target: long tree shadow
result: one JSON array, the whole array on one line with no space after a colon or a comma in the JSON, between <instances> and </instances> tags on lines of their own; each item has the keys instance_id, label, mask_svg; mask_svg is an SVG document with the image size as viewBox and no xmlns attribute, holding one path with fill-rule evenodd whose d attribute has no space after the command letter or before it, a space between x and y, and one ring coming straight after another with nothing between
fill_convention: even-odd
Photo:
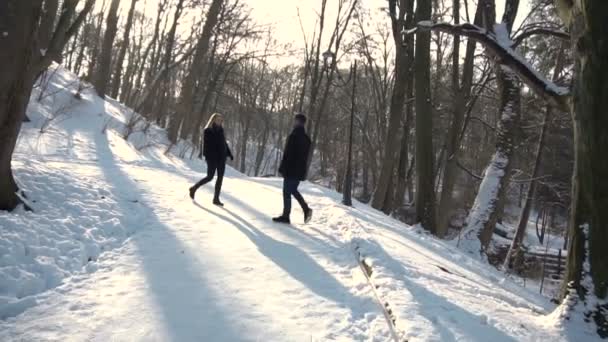
<instances>
[{"instance_id":1,"label":"long tree shadow","mask_svg":"<svg viewBox=\"0 0 608 342\"><path fill-rule=\"evenodd\" d=\"M450 301L446 298L431 291L411 280L409 272L402 263L392 257L381 245L372 240L366 242L377 257L383 261L383 265L388 268L412 295L419 302L417 311L424 317L432 322L440 336L441 341L471 340L483 336L483 340L496 342L501 341L517 341L506 333L491 325L484 316L476 314ZM456 334L461 335L457 337Z\"/></svg>"},{"instance_id":2,"label":"long tree shadow","mask_svg":"<svg viewBox=\"0 0 608 342\"><path fill-rule=\"evenodd\" d=\"M349 214L363 222L369 222L388 231L393 233L405 241L401 241L393 237L385 235L383 237L403 246L403 248L411 250L440 265L450 265L455 269L460 269L458 275L464 278L469 278L461 273L470 273L478 275L483 274L488 274L497 279L505 276L497 271L488 271L488 266L472 259L457 248L450 245L444 241L438 240L432 236L425 237L419 236L412 232L412 228L400 227L404 223L396 222L392 224L387 222L387 217L372 210L356 210L350 209ZM496 295L518 307L529 308L531 304L536 311L548 312L556 306L549 301L539 297L516 284L507 282L503 283L496 281L489 284L492 285L482 284L477 284L488 291L495 292L497 288L504 292ZM521 301L513 299L507 299L508 293L517 297L523 297ZM455 255L462 259L455 259ZM454 262L454 260L460 260L460 262Z\"/></svg>"},{"instance_id":3,"label":"long tree shadow","mask_svg":"<svg viewBox=\"0 0 608 342\"><path fill-rule=\"evenodd\" d=\"M230 309L219 306L220 298L209 285L209 279L197 271L207 269L175 234L171 228L163 224L151 208L146 208L143 201L136 199L145 211L145 217L133 217L134 212L123 212L121 223L126 226L137 225L140 231L146 230L146 234L135 235L132 241L137 247L146 279L147 290L153 298L162 317L162 322L172 341L207 341L212 338L216 340L235 341L245 340L245 336L241 336L231 328L236 323L230 321ZM97 132L88 132L95 137L96 152L105 178L112 188L107 190L114 195L127 193L133 198L135 193L141 194L142 190L137 183L121 170L110 149L107 137Z\"/></svg>"},{"instance_id":4,"label":"long tree shadow","mask_svg":"<svg viewBox=\"0 0 608 342\"><path fill-rule=\"evenodd\" d=\"M194 204L201 209L229 223L238 229L255 244L260 252L295 279L317 295L337 304L342 307L349 308L353 317L357 316L352 308L359 308L363 307L374 308L374 303L371 299L354 296L348 289L316 262L305 252L297 246L274 239L261 231L239 215L227 209L223 210L229 215L224 215L206 208L195 201Z\"/></svg>"}]
</instances>

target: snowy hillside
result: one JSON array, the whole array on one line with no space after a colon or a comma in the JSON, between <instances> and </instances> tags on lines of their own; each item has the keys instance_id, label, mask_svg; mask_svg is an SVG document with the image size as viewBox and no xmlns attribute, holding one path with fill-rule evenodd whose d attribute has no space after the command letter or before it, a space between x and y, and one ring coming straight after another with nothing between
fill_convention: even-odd
<instances>
[{"instance_id":1,"label":"snowy hillside","mask_svg":"<svg viewBox=\"0 0 608 342\"><path fill-rule=\"evenodd\" d=\"M166 151L164 131L138 123L128 142L122 139L133 112L112 100L104 101L85 88L80 99L74 96L81 84L74 76L60 68L53 76L40 103L38 87L27 111L32 121L24 126L15 156L14 170L34 212L0 213L0 341L393 341L539 341L594 340L594 332L567 332L551 314L555 306L545 298L517 286L500 273L418 229L403 224L357 202L352 209L339 204L342 195L306 182L302 192L316 212L311 223L304 226L300 210L294 210L292 227L272 223L269 218L282 210L281 180L248 178L230 169L224 182L224 208L211 206L212 186L201 187L194 202L187 197L187 188L203 176L204 164L198 160L183 160Z\"/></svg>"}]
</instances>

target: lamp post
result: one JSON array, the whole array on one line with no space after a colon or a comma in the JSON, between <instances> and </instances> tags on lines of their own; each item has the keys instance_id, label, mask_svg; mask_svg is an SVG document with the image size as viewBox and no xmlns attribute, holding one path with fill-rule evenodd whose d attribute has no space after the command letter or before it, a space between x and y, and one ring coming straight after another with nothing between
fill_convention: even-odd
<instances>
[{"instance_id":1,"label":"lamp post","mask_svg":"<svg viewBox=\"0 0 608 342\"><path fill-rule=\"evenodd\" d=\"M324 52L323 51L322 55L324 63L324 69L327 70L328 64L331 66L333 62L335 55L331 50L328 50Z\"/></svg>"},{"instance_id":2,"label":"lamp post","mask_svg":"<svg viewBox=\"0 0 608 342\"><path fill-rule=\"evenodd\" d=\"M347 161L346 174L344 178L343 191L343 204L348 206L352 206L352 152L353 138L354 118L356 103L356 94L357 72L357 64L356 59L354 63L351 67L351 73L349 78L353 80L352 92L351 97L351 107L350 120L349 133L348 152Z\"/></svg>"}]
</instances>

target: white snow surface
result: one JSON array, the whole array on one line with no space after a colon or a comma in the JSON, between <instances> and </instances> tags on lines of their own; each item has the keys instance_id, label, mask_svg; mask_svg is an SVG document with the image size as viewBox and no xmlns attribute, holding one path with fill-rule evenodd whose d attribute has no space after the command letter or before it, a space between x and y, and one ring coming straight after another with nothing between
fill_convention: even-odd
<instances>
[{"instance_id":1,"label":"white snow surface","mask_svg":"<svg viewBox=\"0 0 608 342\"><path fill-rule=\"evenodd\" d=\"M87 88L79 101L72 96L79 80L60 67L52 77L42 103L36 102L39 89L34 94L27 112L33 122L24 125L13 163L15 174L34 211L0 212L0 341L391 341L391 335L379 303L356 260L355 249L372 269L371 280L381 301L389 305L400 340L419 341L541 341L594 340L595 334L584 329L573 335L556 315L550 315L555 306L542 297L519 287L494 269L417 228L404 225L358 202L351 209L340 204L341 194L306 182L301 190L315 211L313 220L305 226L295 201L291 227L275 224L269 218L282 210L281 180L248 178L228 168L223 190L224 209L211 205L212 186L201 187L194 202L187 197L187 188L203 176L204 164L198 160L182 160L166 150L166 137L160 128L153 126L146 132L135 132L127 142L122 136L124 124L133 113L112 99L102 100ZM59 112L63 113L50 123L44 120ZM38 132L45 122L45 133Z\"/></svg>"}]
</instances>

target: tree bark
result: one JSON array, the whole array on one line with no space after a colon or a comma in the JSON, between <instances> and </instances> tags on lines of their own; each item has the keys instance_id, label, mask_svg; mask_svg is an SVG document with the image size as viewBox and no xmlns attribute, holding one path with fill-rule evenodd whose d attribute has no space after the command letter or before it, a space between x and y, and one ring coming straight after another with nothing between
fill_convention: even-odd
<instances>
[{"instance_id":1,"label":"tree bark","mask_svg":"<svg viewBox=\"0 0 608 342\"><path fill-rule=\"evenodd\" d=\"M63 51L68 41L78 30L91 10L94 4L94 0L88 0L79 14L74 18L76 14L76 8L78 4L79 0L65 0L62 5L61 13L54 30L50 36L50 40L43 45L39 43L38 45L40 52L36 61L36 76L38 77L45 71L46 71L53 61L60 63L62 62Z\"/></svg>"},{"instance_id":2,"label":"tree bark","mask_svg":"<svg viewBox=\"0 0 608 342\"><path fill-rule=\"evenodd\" d=\"M479 246L475 241L466 247L470 253L478 253L483 258L487 257L487 253L500 212L500 204L506 194L512 163L512 157L520 121L520 90L516 74L498 59L494 66L500 98L500 116L496 131L496 149L486 170L473 206L467 218L467 225L464 239L470 241L478 239ZM517 7L513 7L517 0L509 0L505 5L505 15L501 24L496 26L494 34L505 39L509 39L510 29ZM483 1L484 9L484 18L487 30L492 30L494 26L495 10L494 0L487 0Z\"/></svg>"},{"instance_id":3,"label":"tree bark","mask_svg":"<svg viewBox=\"0 0 608 342\"><path fill-rule=\"evenodd\" d=\"M36 74L36 61L40 53L37 43L38 25L42 10L42 0L33 1L8 0L0 3L0 210L13 210L21 201L17 194L18 188L13 176L11 164L12 156L24 117Z\"/></svg>"},{"instance_id":4,"label":"tree bark","mask_svg":"<svg viewBox=\"0 0 608 342\"><path fill-rule=\"evenodd\" d=\"M575 54L575 70L573 110L575 145L575 169L573 181L573 200L569 228L571 237L568 254L567 273L564 282L562 296L566 303L575 299L584 302L587 317L592 317L596 324L598 333L601 337L608 338L608 247L608 183L608 159L605 155L605 149L608 144L608 116L605 111L608 106L608 77L608 47L605 43L605 39L608 35L608 28L605 24L605 18L608 14L608 2L601 0L589 0L582 3L576 2L570 10L571 29Z\"/></svg>"},{"instance_id":5,"label":"tree bark","mask_svg":"<svg viewBox=\"0 0 608 342\"><path fill-rule=\"evenodd\" d=\"M118 95L122 78L123 63L129 44L130 31L133 23L133 19L137 0L131 0L131 6L127 18L125 25L122 43L120 47L116 61L116 67L114 72L114 76L112 84L111 96L114 98L118 98Z\"/></svg>"},{"instance_id":6,"label":"tree bark","mask_svg":"<svg viewBox=\"0 0 608 342\"><path fill-rule=\"evenodd\" d=\"M351 108L349 130L348 151L346 169L344 180L343 191L343 201L342 203L348 206L352 206L352 193L353 175L352 164L353 142L354 118L356 110L356 97L357 75L357 64L355 60L354 66L351 67L351 78L353 83L351 97Z\"/></svg>"},{"instance_id":7,"label":"tree bark","mask_svg":"<svg viewBox=\"0 0 608 342\"><path fill-rule=\"evenodd\" d=\"M436 222L433 161L434 161L432 127L432 114L430 80L430 32L418 32L416 39L415 64L415 72L416 136L416 209L416 220L427 230L436 233ZM416 22L431 20L432 4L431 0L418 1L416 12Z\"/></svg>"},{"instance_id":8,"label":"tree bark","mask_svg":"<svg viewBox=\"0 0 608 342\"><path fill-rule=\"evenodd\" d=\"M48 46L52 38L55 24L57 17L58 10L59 6L59 0L45 0L43 7L43 13L41 17L40 26L38 33L39 44L44 47Z\"/></svg>"},{"instance_id":9,"label":"tree bark","mask_svg":"<svg viewBox=\"0 0 608 342\"><path fill-rule=\"evenodd\" d=\"M117 13L120 0L112 0L106 21L106 28L104 36L100 59L100 63L96 73L94 84L95 89L98 95L102 98L104 98L106 93L108 84L110 79L110 74L112 59L113 45L117 30L118 17Z\"/></svg>"}]
</instances>

